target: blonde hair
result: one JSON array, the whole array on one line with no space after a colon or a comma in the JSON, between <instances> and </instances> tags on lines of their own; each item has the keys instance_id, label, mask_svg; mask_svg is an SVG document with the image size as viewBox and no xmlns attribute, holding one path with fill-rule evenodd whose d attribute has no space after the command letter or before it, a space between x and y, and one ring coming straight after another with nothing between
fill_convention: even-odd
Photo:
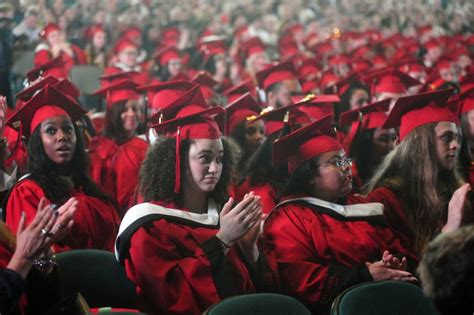
<instances>
[{"instance_id":1,"label":"blonde hair","mask_svg":"<svg viewBox=\"0 0 474 315\"><path fill-rule=\"evenodd\" d=\"M447 215L447 205L453 193L463 182L456 160L454 170L440 170L436 149L436 135L434 129L437 123L432 123L418 127L408 134L404 140L391 152L387 156L380 165L367 185L367 191L369 192L379 187L387 187L396 192L400 197L408 218L408 226L414 236L412 246L417 254L421 254L427 244L442 227Z\"/></svg>"},{"instance_id":2,"label":"blonde hair","mask_svg":"<svg viewBox=\"0 0 474 315\"><path fill-rule=\"evenodd\" d=\"M13 252L15 250L16 244L16 240L14 235L5 223L0 221L0 244L7 247L9 249Z\"/></svg>"}]
</instances>

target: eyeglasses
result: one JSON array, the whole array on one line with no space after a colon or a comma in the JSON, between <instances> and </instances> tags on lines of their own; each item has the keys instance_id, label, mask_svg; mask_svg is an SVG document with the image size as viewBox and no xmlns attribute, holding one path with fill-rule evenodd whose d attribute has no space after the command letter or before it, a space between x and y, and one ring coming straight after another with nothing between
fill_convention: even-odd
<instances>
[{"instance_id":1,"label":"eyeglasses","mask_svg":"<svg viewBox=\"0 0 474 315\"><path fill-rule=\"evenodd\" d=\"M352 165L352 160L353 159L344 157L344 158L339 159L330 161L320 165L333 166L341 169L347 166L351 167Z\"/></svg>"}]
</instances>

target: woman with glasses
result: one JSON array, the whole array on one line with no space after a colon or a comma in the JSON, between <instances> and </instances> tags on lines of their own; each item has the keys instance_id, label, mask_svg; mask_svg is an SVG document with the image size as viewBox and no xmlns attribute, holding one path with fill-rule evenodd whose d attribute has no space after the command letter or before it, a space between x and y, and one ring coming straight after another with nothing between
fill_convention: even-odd
<instances>
[{"instance_id":1,"label":"woman with glasses","mask_svg":"<svg viewBox=\"0 0 474 315\"><path fill-rule=\"evenodd\" d=\"M390 100L385 100L378 102L356 109L342 113L339 120L339 126L345 127L346 126L350 127L347 135L344 140L344 147L349 156L353 158L354 162L352 166L353 186L353 192L360 193L365 185L371 177L374 171L383 160L388 153L394 149L397 139L397 134L395 128L383 129L382 126L388 116L384 113L389 109Z\"/></svg>"},{"instance_id":2,"label":"woman with glasses","mask_svg":"<svg viewBox=\"0 0 474 315\"><path fill-rule=\"evenodd\" d=\"M443 90L400 98L384 124L384 128L400 127L400 143L385 159L368 185L368 199L384 203L386 207L385 214L391 226L409 243L411 251L420 256L429 241L438 233L457 229L473 213L467 195L471 189L469 184L464 184L458 169L458 155L460 147L460 135L456 108L450 108L447 102L452 90Z\"/></svg>"},{"instance_id":3,"label":"woman with glasses","mask_svg":"<svg viewBox=\"0 0 474 315\"><path fill-rule=\"evenodd\" d=\"M287 164L289 175L287 185L279 204L269 213L264 225L264 242L266 250L271 253L276 262L280 277L282 293L293 296L303 302L316 314L327 313L334 298L345 289L353 285L368 281L391 280L416 281L412 274L406 271L410 254L388 226L383 215L383 205L378 203L360 203L361 198L349 195L352 188L351 159L347 158L341 144L336 140L332 124L332 114L277 140L273 146L273 158L276 165Z\"/></svg>"},{"instance_id":4,"label":"woman with glasses","mask_svg":"<svg viewBox=\"0 0 474 315\"><path fill-rule=\"evenodd\" d=\"M181 73L183 67L182 66L181 53L173 46L166 46L159 49L153 56L155 63L154 70L155 68L159 80L163 82L170 81L180 73Z\"/></svg>"}]
</instances>

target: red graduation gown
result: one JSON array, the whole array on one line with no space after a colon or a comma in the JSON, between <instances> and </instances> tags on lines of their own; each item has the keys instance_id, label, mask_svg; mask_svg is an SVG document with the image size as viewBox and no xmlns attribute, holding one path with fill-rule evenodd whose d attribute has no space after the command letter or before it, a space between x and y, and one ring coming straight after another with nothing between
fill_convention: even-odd
<instances>
[{"instance_id":1,"label":"red graduation gown","mask_svg":"<svg viewBox=\"0 0 474 315\"><path fill-rule=\"evenodd\" d=\"M399 238L404 240L404 242L413 246L412 242L414 239L414 235L413 231L409 227L408 218L405 212L403 204L399 197L390 189L386 187L379 187L368 194L366 198L367 202L378 202L384 204L384 214L387 220L393 231L397 234Z\"/></svg>"},{"instance_id":2,"label":"red graduation gown","mask_svg":"<svg viewBox=\"0 0 474 315\"><path fill-rule=\"evenodd\" d=\"M278 206L270 213L264 224L264 243L266 250L272 251L277 264L283 293L293 296L303 302L317 314L327 312L334 298L345 289L358 283L373 280L364 262L380 261L384 250L388 250L394 254L400 253L405 255L409 254L405 247L389 228L383 225L383 211L378 211L379 215L374 215L367 217L348 217L340 215L335 211L319 205L304 203L291 202Z\"/></svg>"},{"instance_id":3,"label":"red graduation gown","mask_svg":"<svg viewBox=\"0 0 474 315\"><path fill-rule=\"evenodd\" d=\"M53 245L55 252L62 252L75 249L84 249L89 248L113 251L115 239L118 229L119 219L115 209L111 203L87 195L80 191L75 189L71 193L79 202L78 209L74 216L74 224L70 233L59 243ZM6 223L13 231L17 231L18 226L21 216L21 212L24 211L26 216L26 223L28 224L34 219L40 199L46 195L43 190L37 183L31 179L23 179L13 188L6 207Z\"/></svg>"},{"instance_id":4,"label":"red graduation gown","mask_svg":"<svg viewBox=\"0 0 474 315\"><path fill-rule=\"evenodd\" d=\"M148 146L147 142L137 137L135 137L122 145L118 146L114 154L111 158L108 166L106 170L105 186L107 191L110 192L117 202L119 206L119 216L122 217L131 206L135 204L134 198L138 184L140 167L145 157Z\"/></svg>"},{"instance_id":5,"label":"red graduation gown","mask_svg":"<svg viewBox=\"0 0 474 315\"><path fill-rule=\"evenodd\" d=\"M222 247L215 236L219 228L217 219L212 223L201 223L174 216L177 211L172 209L167 209L171 215L157 215L146 223L139 223L130 238L128 252L123 254L127 276L136 284L139 297L139 310L156 314L202 314L207 308L225 298L233 295L254 293L255 289L246 266L240 257L238 246L233 246L225 257ZM133 213L135 208L130 209L122 222L126 222L128 217ZM163 206L175 208L173 204L162 204Z\"/></svg>"},{"instance_id":6,"label":"red graduation gown","mask_svg":"<svg viewBox=\"0 0 474 315\"><path fill-rule=\"evenodd\" d=\"M118 146L115 142L107 138L101 136L93 137L88 146L90 161L91 159L90 174L91 178L100 186L105 189L105 180L110 160L117 150Z\"/></svg>"},{"instance_id":7,"label":"red graduation gown","mask_svg":"<svg viewBox=\"0 0 474 315\"><path fill-rule=\"evenodd\" d=\"M236 186L234 191L235 195L235 201L241 201L246 193L253 191L256 195L261 196L261 200L263 207L263 213L265 214L269 213L278 202L279 198L276 189L269 183L263 183L255 185L251 185L249 180L247 178L241 185Z\"/></svg>"},{"instance_id":8,"label":"red graduation gown","mask_svg":"<svg viewBox=\"0 0 474 315\"><path fill-rule=\"evenodd\" d=\"M71 56L65 53L61 53L64 64L63 68L66 75L69 75L70 70L76 65L83 65L87 63L87 57L85 53L82 49L75 45L71 43L71 48L75 56ZM38 47L34 57L34 65L38 66L47 62L52 59L52 56L48 45L41 44Z\"/></svg>"}]
</instances>

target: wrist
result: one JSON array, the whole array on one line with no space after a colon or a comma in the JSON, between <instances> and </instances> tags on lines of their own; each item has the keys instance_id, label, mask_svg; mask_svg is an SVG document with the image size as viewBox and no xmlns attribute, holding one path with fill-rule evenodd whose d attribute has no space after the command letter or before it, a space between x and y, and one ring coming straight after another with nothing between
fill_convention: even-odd
<instances>
[{"instance_id":1,"label":"wrist","mask_svg":"<svg viewBox=\"0 0 474 315\"><path fill-rule=\"evenodd\" d=\"M222 234L218 233L215 236L219 242L223 247L228 248L232 247L233 243L226 239Z\"/></svg>"},{"instance_id":2,"label":"wrist","mask_svg":"<svg viewBox=\"0 0 474 315\"><path fill-rule=\"evenodd\" d=\"M29 259L22 257L17 256L19 255L13 255L13 256L8 264L6 268L14 271L18 273L22 278L26 279L27 276L34 263L33 259Z\"/></svg>"}]
</instances>

